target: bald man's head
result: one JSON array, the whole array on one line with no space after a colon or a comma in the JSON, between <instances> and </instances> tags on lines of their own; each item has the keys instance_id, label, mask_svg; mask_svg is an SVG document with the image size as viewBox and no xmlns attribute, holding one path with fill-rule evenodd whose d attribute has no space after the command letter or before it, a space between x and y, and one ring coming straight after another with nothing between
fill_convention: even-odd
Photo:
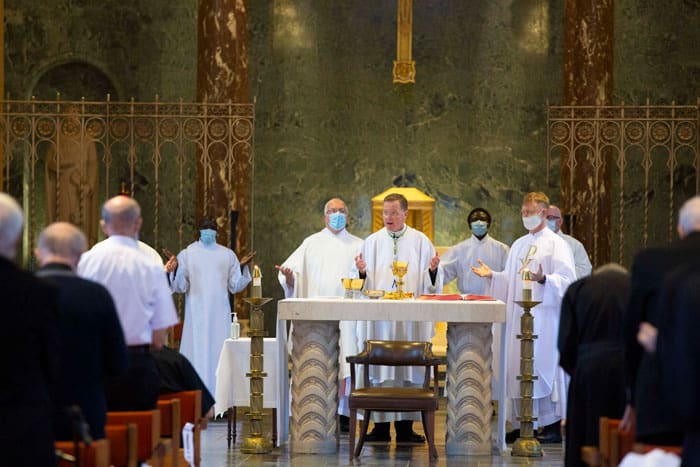
<instances>
[{"instance_id":1,"label":"bald man's head","mask_svg":"<svg viewBox=\"0 0 700 467\"><path fill-rule=\"evenodd\" d=\"M678 228L679 237L683 238L687 235L692 232L700 231L700 196L696 196L686 201L681 208L679 213Z\"/></svg>"},{"instance_id":2,"label":"bald man's head","mask_svg":"<svg viewBox=\"0 0 700 467\"><path fill-rule=\"evenodd\" d=\"M23 222L23 215L21 207L15 199L6 193L0 193L0 256L11 259L15 256L18 243L22 232Z\"/></svg>"},{"instance_id":3,"label":"bald man's head","mask_svg":"<svg viewBox=\"0 0 700 467\"><path fill-rule=\"evenodd\" d=\"M43 230L40 234L37 247L35 253L42 267L49 263L57 263L66 264L75 269L82 254L87 249L87 242L85 236L81 230L72 224L64 222L58 222L50 225Z\"/></svg>"},{"instance_id":4,"label":"bald man's head","mask_svg":"<svg viewBox=\"0 0 700 467\"><path fill-rule=\"evenodd\" d=\"M140 206L133 198L122 196L116 196L105 202L102 208L102 215L101 226L105 235L109 236L116 235L121 235L136 238L142 223Z\"/></svg>"},{"instance_id":5,"label":"bald man's head","mask_svg":"<svg viewBox=\"0 0 700 467\"><path fill-rule=\"evenodd\" d=\"M561 227L563 221L560 209L554 205L549 205L547 210L546 217L548 223L548 227L555 232L558 233Z\"/></svg>"}]
</instances>

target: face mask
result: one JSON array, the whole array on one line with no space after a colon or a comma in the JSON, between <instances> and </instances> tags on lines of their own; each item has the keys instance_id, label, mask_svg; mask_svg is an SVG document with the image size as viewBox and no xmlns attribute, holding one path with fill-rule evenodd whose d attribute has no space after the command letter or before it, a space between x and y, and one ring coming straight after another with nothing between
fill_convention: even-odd
<instances>
[{"instance_id":1,"label":"face mask","mask_svg":"<svg viewBox=\"0 0 700 467\"><path fill-rule=\"evenodd\" d=\"M216 242L216 231L212 229L202 229L204 230L200 230L200 241L205 245L210 245Z\"/></svg>"},{"instance_id":2,"label":"face mask","mask_svg":"<svg viewBox=\"0 0 700 467\"><path fill-rule=\"evenodd\" d=\"M339 212L329 214L329 226L333 229L337 231L342 230L346 225L346 215Z\"/></svg>"},{"instance_id":3,"label":"face mask","mask_svg":"<svg viewBox=\"0 0 700 467\"><path fill-rule=\"evenodd\" d=\"M551 231L552 230L554 232L556 232L557 225L556 227L557 222L556 219L550 219L552 220L547 220L547 225Z\"/></svg>"},{"instance_id":4,"label":"face mask","mask_svg":"<svg viewBox=\"0 0 700 467\"><path fill-rule=\"evenodd\" d=\"M482 237L487 233L488 229L488 223L485 221L475 221L470 224L471 228L473 234L478 237Z\"/></svg>"},{"instance_id":5,"label":"face mask","mask_svg":"<svg viewBox=\"0 0 700 467\"><path fill-rule=\"evenodd\" d=\"M524 227L529 231L533 230L538 227L541 223L542 222L542 218L538 215L533 215L531 216L523 217L522 219Z\"/></svg>"}]
</instances>

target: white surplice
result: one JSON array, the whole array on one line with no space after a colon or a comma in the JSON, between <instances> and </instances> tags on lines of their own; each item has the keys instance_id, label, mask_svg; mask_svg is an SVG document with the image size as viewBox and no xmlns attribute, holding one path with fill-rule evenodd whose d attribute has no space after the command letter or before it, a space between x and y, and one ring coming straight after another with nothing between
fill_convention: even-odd
<instances>
[{"instance_id":1,"label":"white surplice","mask_svg":"<svg viewBox=\"0 0 700 467\"><path fill-rule=\"evenodd\" d=\"M290 288L286 282L286 278L280 271L278 278L287 298L310 298L328 296L342 297L345 292L341 279L358 277L354 258L361 252L362 240L344 229L335 234L325 227L323 230L307 237L281 266L289 268L294 272L294 287ZM339 380L346 382L341 388L338 413L348 416L347 396L349 388L350 369L345 357L357 354L360 350L357 338L355 321L340 321L339 326L340 335L339 342Z\"/></svg>"},{"instance_id":2,"label":"white surplice","mask_svg":"<svg viewBox=\"0 0 700 467\"><path fill-rule=\"evenodd\" d=\"M558 364L559 360L557 345L561 300L567 288L576 278L573 256L567 242L547 228L535 234L528 234L516 240L512 246L503 272L493 272L490 294L506 303L505 349L506 361L506 397L511 401L520 397L519 382L516 377L520 374L520 342L516 337L520 332L520 319L523 309L514 302L522 299L522 271L524 267L536 272L541 264L546 280L545 284L532 283L532 300L542 302L531 310L534 316L534 334L538 336L534 343L534 374L539 378L534 381L534 416L539 418L536 423L540 426L548 425L566 416L561 411L565 404L565 387ZM509 403L506 411L507 417L515 427L519 426L514 417ZM538 413L538 408L542 408L547 413Z\"/></svg>"},{"instance_id":3,"label":"white surplice","mask_svg":"<svg viewBox=\"0 0 700 467\"><path fill-rule=\"evenodd\" d=\"M574 258L577 279L590 275L592 271L592 265L583 244L575 238L569 235L565 234L560 230L557 234L565 240L570 247Z\"/></svg>"},{"instance_id":4,"label":"white surplice","mask_svg":"<svg viewBox=\"0 0 700 467\"><path fill-rule=\"evenodd\" d=\"M345 290L340 279L345 278L359 277L355 265L355 257L361 252L362 240L343 229L336 235L327 228L307 237L302 243L280 266L289 268L293 271L295 280L293 289L287 285L285 276L280 272L278 276L279 281L284 290L286 298L307 298L335 296L340 297L344 296ZM345 357L359 352L355 328L355 321L342 321L340 325L340 363L339 378L349 377L349 365L345 361Z\"/></svg>"},{"instance_id":5,"label":"white surplice","mask_svg":"<svg viewBox=\"0 0 700 467\"><path fill-rule=\"evenodd\" d=\"M443 283L448 285L456 276L459 292L465 294L485 295L490 293L490 280L485 277L481 277L471 271L471 266L478 266L477 260L480 260L494 271L503 271L510 250L507 245L494 239L488 233L480 240L474 235L452 247L441 256L440 267L444 270ZM503 323L495 323L492 327L493 338L492 343L492 386L494 394L498 394L498 382L500 355L500 347Z\"/></svg>"},{"instance_id":6,"label":"white surplice","mask_svg":"<svg viewBox=\"0 0 700 467\"><path fill-rule=\"evenodd\" d=\"M503 271L509 251L508 245L494 239L487 234L480 240L473 235L469 238L453 246L440 257L440 267L444 270L443 283L448 284L457 277L457 284L459 291L463 294L474 294L481 295L489 293L490 283L488 278L478 276L471 271L471 266L478 266L477 259L482 261L495 271Z\"/></svg>"},{"instance_id":7,"label":"white surplice","mask_svg":"<svg viewBox=\"0 0 700 467\"><path fill-rule=\"evenodd\" d=\"M241 272L240 264L234 252L228 248L217 244L205 245L199 241L192 243L177 255L178 268L170 285L174 293L186 293L185 304L185 314L180 351L191 363L211 393L216 394L216 370L223 343L230 335L231 309L228 292L237 293L243 290L252 279L247 264Z\"/></svg>"},{"instance_id":8,"label":"white surplice","mask_svg":"<svg viewBox=\"0 0 700 467\"><path fill-rule=\"evenodd\" d=\"M438 268L435 285L432 284L429 274L430 259L435 256L435 250L429 239L420 231L407 226L406 232L396 241L397 251L394 257L394 241L385 227L366 238L362 248L363 258L366 263L366 278L365 289L371 290L398 291L392 269L393 260L408 262L408 271L404 278L404 292L412 292L416 297L424 293L434 293L442 289L442 271ZM434 334L434 322L422 322L400 321L400 316L396 316L397 321L358 321L358 338L360 342L371 339L389 340L430 341ZM411 381L418 384L423 384L423 370L416 371L412 368L375 367L371 377L373 381L378 383L386 380Z\"/></svg>"}]
</instances>

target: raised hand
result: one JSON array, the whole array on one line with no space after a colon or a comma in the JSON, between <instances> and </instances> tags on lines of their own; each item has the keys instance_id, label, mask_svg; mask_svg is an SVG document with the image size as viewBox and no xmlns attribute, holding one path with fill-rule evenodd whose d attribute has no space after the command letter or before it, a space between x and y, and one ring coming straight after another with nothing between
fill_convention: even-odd
<instances>
[{"instance_id":1,"label":"raised hand","mask_svg":"<svg viewBox=\"0 0 700 467\"><path fill-rule=\"evenodd\" d=\"M164 267L165 272L168 273L174 272L177 269L178 265L177 257L170 251L166 248L162 248L161 253L168 259Z\"/></svg>"},{"instance_id":2,"label":"raised hand","mask_svg":"<svg viewBox=\"0 0 700 467\"><path fill-rule=\"evenodd\" d=\"M492 277L492 272L491 268L480 260L477 260L479 267L471 266L471 269L473 272L481 277Z\"/></svg>"},{"instance_id":3,"label":"raised hand","mask_svg":"<svg viewBox=\"0 0 700 467\"><path fill-rule=\"evenodd\" d=\"M275 268L282 273L285 277L286 282L289 287L294 287L294 281L295 283L294 274L292 270L292 269L278 265L275 265Z\"/></svg>"},{"instance_id":4,"label":"raised hand","mask_svg":"<svg viewBox=\"0 0 700 467\"><path fill-rule=\"evenodd\" d=\"M361 253L355 257L355 263L356 267L360 273L366 273L366 263L363 258L362 253Z\"/></svg>"},{"instance_id":5,"label":"raised hand","mask_svg":"<svg viewBox=\"0 0 700 467\"><path fill-rule=\"evenodd\" d=\"M249 263L253 258L256 254L256 252L254 251L249 253L242 257L239 261L241 267L243 267Z\"/></svg>"},{"instance_id":6,"label":"raised hand","mask_svg":"<svg viewBox=\"0 0 700 467\"><path fill-rule=\"evenodd\" d=\"M440 259L438 253L436 252L435 256L431 258L430 265L429 267L430 271L435 271L437 268L440 262Z\"/></svg>"}]
</instances>

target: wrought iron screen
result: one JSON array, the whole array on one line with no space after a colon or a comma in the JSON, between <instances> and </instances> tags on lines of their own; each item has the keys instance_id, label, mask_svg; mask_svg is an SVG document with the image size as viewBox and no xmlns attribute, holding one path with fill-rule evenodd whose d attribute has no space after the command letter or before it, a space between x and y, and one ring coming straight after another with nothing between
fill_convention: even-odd
<instances>
[{"instance_id":1,"label":"wrought iron screen","mask_svg":"<svg viewBox=\"0 0 700 467\"><path fill-rule=\"evenodd\" d=\"M555 191L560 185L567 186L573 194L575 177L586 177L587 186L592 191L601 186L597 180L606 165L610 175L611 233L612 260L629 265L636 251L649 245L667 243L676 237L677 211L684 201L700 192L700 171L698 131L700 121L699 112L700 100L697 105L662 105L624 106L547 106L547 180L549 188ZM560 168L563 163L568 170L568 180L560 180ZM592 192L587 198L598 204L601 197ZM588 250L593 259L597 257L597 251ZM604 233L595 232L595 240ZM563 206L563 211L568 211L570 206ZM598 213L598 206L594 206L593 212Z\"/></svg>"},{"instance_id":2,"label":"wrought iron screen","mask_svg":"<svg viewBox=\"0 0 700 467\"><path fill-rule=\"evenodd\" d=\"M4 160L2 189L22 200L27 220L24 239L24 259L27 264L39 231L49 222L57 220L70 221L83 228L91 244L98 240L99 206L107 199L123 191L137 199L142 207L144 222L141 232L143 239L157 249L164 246L176 252L194 238L195 186L198 163L202 170L203 203L207 203L213 173L230 179L235 166L245 161L250 171L248 180L252 180L253 160L254 108L252 104L177 103L149 102L111 102L109 98L103 102L71 101L5 101L1 103L0 122L2 141L0 147ZM212 161L212 153L222 154L226 154L224 163ZM201 211L207 212L206 204Z\"/></svg>"}]
</instances>

